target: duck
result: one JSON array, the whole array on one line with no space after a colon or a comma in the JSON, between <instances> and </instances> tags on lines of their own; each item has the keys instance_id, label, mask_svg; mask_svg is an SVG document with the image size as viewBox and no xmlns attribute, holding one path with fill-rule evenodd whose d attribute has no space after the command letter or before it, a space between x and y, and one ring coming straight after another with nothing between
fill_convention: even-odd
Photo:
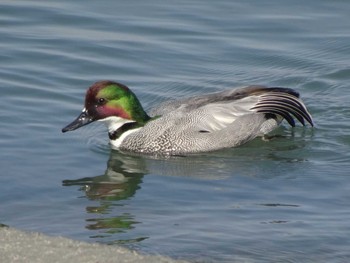
<instances>
[{"instance_id":1,"label":"duck","mask_svg":"<svg viewBox=\"0 0 350 263\"><path fill-rule=\"evenodd\" d=\"M166 101L146 113L138 98L127 86L115 81L103 80L95 83L87 90L85 98L85 105L79 116L72 122L63 128L62 132L72 131L96 121L106 123L111 147L123 151L144 154L169 155L177 155L192 154L215 151L226 148L237 147L258 137L263 137L277 128L284 120L292 127L296 126L296 120L304 126L308 123L312 128L314 125L312 117L300 97L299 93L293 89L289 88L254 85L208 94Z\"/></svg>"}]
</instances>

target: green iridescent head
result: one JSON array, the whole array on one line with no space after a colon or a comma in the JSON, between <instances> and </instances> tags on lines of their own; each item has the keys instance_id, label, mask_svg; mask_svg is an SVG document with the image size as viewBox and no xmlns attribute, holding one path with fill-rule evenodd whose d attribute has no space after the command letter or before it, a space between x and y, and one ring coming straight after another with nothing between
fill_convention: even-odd
<instances>
[{"instance_id":1,"label":"green iridescent head","mask_svg":"<svg viewBox=\"0 0 350 263\"><path fill-rule=\"evenodd\" d=\"M76 120L61 130L64 132L74 130L91 122L104 119L113 116L143 124L149 120L150 118L143 109L135 94L125 85L111 81L100 81L93 84L87 91L85 99L85 107L83 111Z\"/></svg>"}]
</instances>

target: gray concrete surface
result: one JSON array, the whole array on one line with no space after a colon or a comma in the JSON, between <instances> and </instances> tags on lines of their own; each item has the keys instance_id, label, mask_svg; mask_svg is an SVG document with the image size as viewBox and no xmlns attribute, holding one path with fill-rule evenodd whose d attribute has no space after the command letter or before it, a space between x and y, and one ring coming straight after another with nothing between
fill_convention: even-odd
<instances>
[{"instance_id":1,"label":"gray concrete surface","mask_svg":"<svg viewBox=\"0 0 350 263\"><path fill-rule=\"evenodd\" d=\"M112 263L116 262L121 263L146 262L157 262L166 263L185 262L183 261L176 261L167 257L159 256L143 255L119 246L112 246L97 244L92 244L73 240L61 237L53 237L38 233L26 232L11 228L4 227L0 227L0 262L7 263L17 262L34 263L68 263L72 262L77 263Z\"/></svg>"}]
</instances>

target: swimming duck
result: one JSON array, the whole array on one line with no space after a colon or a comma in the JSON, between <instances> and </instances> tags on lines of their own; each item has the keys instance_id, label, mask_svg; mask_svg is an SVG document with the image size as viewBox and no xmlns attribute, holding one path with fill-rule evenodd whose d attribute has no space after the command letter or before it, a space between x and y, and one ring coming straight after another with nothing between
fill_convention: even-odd
<instances>
[{"instance_id":1,"label":"swimming duck","mask_svg":"<svg viewBox=\"0 0 350 263\"><path fill-rule=\"evenodd\" d=\"M294 117L303 125L307 122L313 127L313 121L311 116L304 104L299 97L299 93L289 88L257 86L251 86L166 102L162 103L147 114L135 94L125 85L111 81L100 81L93 84L87 91L85 99L85 106L80 115L71 123L61 130L64 132L71 131L95 121L102 121L107 125L110 142L113 148L139 153L175 155L213 151L224 148L239 146L259 136L265 135L277 128L284 118L291 126L295 126Z\"/></svg>"}]
</instances>

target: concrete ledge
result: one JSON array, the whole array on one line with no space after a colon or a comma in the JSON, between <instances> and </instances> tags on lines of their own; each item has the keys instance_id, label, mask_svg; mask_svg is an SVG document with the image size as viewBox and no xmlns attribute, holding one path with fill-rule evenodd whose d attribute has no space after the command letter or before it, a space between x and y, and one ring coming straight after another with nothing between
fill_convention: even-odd
<instances>
[{"instance_id":1,"label":"concrete ledge","mask_svg":"<svg viewBox=\"0 0 350 263\"><path fill-rule=\"evenodd\" d=\"M78 263L112 263L116 262L120 263L129 262L127 263L138 262L159 262L166 263L185 262L183 261L176 261L167 257L144 255L138 253L119 246L111 246L99 244L92 244L73 240L61 237L53 237L38 233L25 232L11 228L4 227L0 227L0 252L1 262L5 262L9 263L16 262L46 263L50 262L61 263L67 263L71 262Z\"/></svg>"}]
</instances>

